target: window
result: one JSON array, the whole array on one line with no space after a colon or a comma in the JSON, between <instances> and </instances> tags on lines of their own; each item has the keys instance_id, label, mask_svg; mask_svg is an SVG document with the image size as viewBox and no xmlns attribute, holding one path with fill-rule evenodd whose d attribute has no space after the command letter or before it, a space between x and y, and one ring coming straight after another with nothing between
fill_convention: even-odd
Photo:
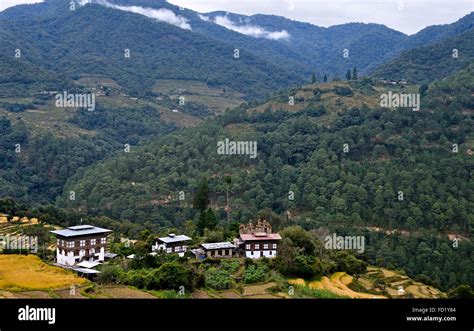
<instances>
[{"instance_id":1,"label":"window","mask_svg":"<svg viewBox=\"0 0 474 331\"><path fill-rule=\"evenodd\" d=\"M251 249L251 245L249 244L246 245L246 250L250 250Z\"/></svg>"},{"instance_id":2,"label":"window","mask_svg":"<svg viewBox=\"0 0 474 331\"><path fill-rule=\"evenodd\" d=\"M70 241L68 242L67 243L67 248L74 248L75 247L74 242L75 241Z\"/></svg>"},{"instance_id":3,"label":"window","mask_svg":"<svg viewBox=\"0 0 474 331\"><path fill-rule=\"evenodd\" d=\"M57 239L57 245L60 246L61 244L61 240L59 239Z\"/></svg>"},{"instance_id":4,"label":"window","mask_svg":"<svg viewBox=\"0 0 474 331\"><path fill-rule=\"evenodd\" d=\"M80 240L80 245L81 247L85 246L85 240Z\"/></svg>"},{"instance_id":5,"label":"window","mask_svg":"<svg viewBox=\"0 0 474 331\"><path fill-rule=\"evenodd\" d=\"M268 244L264 244L264 248L266 251L269 247Z\"/></svg>"},{"instance_id":6,"label":"window","mask_svg":"<svg viewBox=\"0 0 474 331\"><path fill-rule=\"evenodd\" d=\"M90 255L94 255L95 253L95 249L93 248L89 250Z\"/></svg>"},{"instance_id":7,"label":"window","mask_svg":"<svg viewBox=\"0 0 474 331\"><path fill-rule=\"evenodd\" d=\"M177 252L179 252L181 250L181 246L176 246L174 251Z\"/></svg>"},{"instance_id":8,"label":"window","mask_svg":"<svg viewBox=\"0 0 474 331\"><path fill-rule=\"evenodd\" d=\"M255 244L255 249L258 250L259 248L259 244Z\"/></svg>"},{"instance_id":9,"label":"window","mask_svg":"<svg viewBox=\"0 0 474 331\"><path fill-rule=\"evenodd\" d=\"M96 239L91 239L90 242L91 245L94 246L96 245Z\"/></svg>"},{"instance_id":10,"label":"window","mask_svg":"<svg viewBox=\"0 0 474 331\"><path fill-rule=\"evenodd\" d=\"M172 248L166 248L166 251L167 253L171 253L172 252Z\"/></svg>"},{"instance_id":11,"label":"window","mask_svg":"<svg viewBox=\"0 0 474 331\"><path fill-rule=\"evenodd\" d=\"M277 244L273 244L272 247L273 249L277 249Z\"/></svg>"},{"instance_id":12,"label":"window","mask_svg":"<svg viewBox=\"0 0 474 331\"><path fill-rule=\"evenodd\" d=\"M107 238L103 237L105 238L101 238L101 244L106 244L107 242Z\"/></svg>"}]
</instances>

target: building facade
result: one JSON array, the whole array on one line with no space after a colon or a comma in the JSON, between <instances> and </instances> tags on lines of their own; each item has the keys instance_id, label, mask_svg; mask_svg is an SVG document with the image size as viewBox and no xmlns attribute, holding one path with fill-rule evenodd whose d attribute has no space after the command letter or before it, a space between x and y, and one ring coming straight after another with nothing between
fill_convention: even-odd
<instances>
[{"instance_id":1,"label":"building facade","mask_svg":"<svg viewBox=\"0 0 474 331\"><path fill-rule=\"evenodd\" d=\"M168 254L176 253L180 256L183 257L188 248L187 243L192 239L185 235L180 235L170 234L166 237L157 238L155 245L152 245L152 252L156 252L163 251Z\"/></svg>"},{"instance_id":2,"label":"building facade","mask_svg":"<svg viewBox=\"0 0 474 331\"><path fill-rule=\"evenodd\" d=\"M240 226L239 237L235 241L242 256L246 258L257 259L264 257L269 258L273 258L277 256L278 248L278 244L282 237L278 233L274 233L273 234L271 224L264 220L263 221L259 220L256 225L250 224Z\"/></svg>"},{"instance_id":3,"label":"building facade","mask_svg":"<svg viewBox=\"0 0 474 331\"><path fill-rule=\"evenodd\" d=\"M199 248L192 250L193 254L199 259L210 258L231 258L237 255L236 249L236 245L229 242L219 242L217 243L207 243L201 244Z\"/></svg>"},{"instance_id":4,"label":"building facade","mask_svg":"<svg viewBox=\"0 0 474 331\"><path fill-rule=\"evenodd\" d=\"M101 228L89 225L67 227L66 229L51 231L55 235L57 240L56 257L56 262L59 264L69 266L73 266L85 261L92 262L103 262L107 253L107 237L111 230Z\"/></svg>"}]
</instances>

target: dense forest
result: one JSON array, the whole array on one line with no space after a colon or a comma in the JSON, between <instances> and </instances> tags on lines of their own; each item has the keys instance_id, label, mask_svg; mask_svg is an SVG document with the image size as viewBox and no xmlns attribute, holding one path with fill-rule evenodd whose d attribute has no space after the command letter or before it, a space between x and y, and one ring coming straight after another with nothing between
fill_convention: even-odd
<instances>
[{"instance_id":1,"label":"dense forest","mask_svg":"<svg viewBox=\"0 0 474 331\"><path fill-rule=\"evenodd\" d=\"M269 208L279 213L289 212L297 216L308 214L315 218L355 225L372 224L388 228L399 227L408 229L423 228L469 233L472 229L472 158L466 154L472 134L472 117L462 109L472 107L472 97L462 93L459 100L451 100L448 107L437 104L427 105L425 111L373 109L367 107L353 108L340 113L330 126L318 125L318 117L326 112L314 102L317 111L248 113L245 108L233 110L198 127L167 136L138 149L134 153L119 155L72 178L68 183L62 201L63 205L75 208L97 209L114 218L133 219L139 223L147 220L169 223L161 214L165 208L186 207L186 200L178 201L178 192L192 194L203 176L209 177L213 206L220 210L226 205L225 193L228 188L224 178L225 173L233 178L230 190L233 219L246 220L263 208ZM234 140L258 141L258 159L225 156L216 154L216 142L227 137ZM429 93L442 97L444 89L455 88L451 85L460 82L455 76L432 87ZM75 191L79 199L72 202L65 199L68 191ZM172 202L165 205L158 203L169 196ZM288 199L289 191L294 192L294 200ZM472 73L472 66L465 74ZM185 221L176 217L175 222Z\"/></svg>"},{"instance_id":2,"label":"dense forest","mask_svg":"<svg viewBox=\"0 0 474 331\"><path fill-rule=\"evenodd\" d=\"M17 40L17 45L0 44L0 52L6 57L8 53L13 57L17 48L23 51L23 56L17 60L22 66L10 66L9 71L28 69L24 74L13 72L8 75L19 79L19 83L29 78L30 67L36 66L42 68L41 77L46 77L57 71L69 79L76 79L83 74L106 75L135 95L142 95L151 90L156 79L186 79L203 81L212 86L228 86L236 90L244 92L248 97L263 97L270 91L290 86L304 81L301 76L283 63L276 64L256 56L250 52L242 49L235 58L235 46L198 34L193 34L172 25L151 20L143 16L110 9L99 5L79 7L74 13L66 9L65 14L52 19L42 20L0 20L0 39ZM41 81L36 82L24 82L38 85ZM67 40L76 40L72 44ZM138 24L141 28L135 29Z\"/></svg>"},{"instance_id":3,"label":"dense forest","mask_svg":"<svg viewBox=\"0 0 474 331\"><path fill-rule=\"evenodd\" d=\"M474 29L471 29L461 34L442 40L436 43L403 52L400 56L389 62L382 65L374 71L373 76L379 78L402 79L406 79L411 82L424 83L429 83L441 78L443 78L454 72L467 67L474 62L474 47L472 41L474 38Z\"/></svg>"}]
</instances>

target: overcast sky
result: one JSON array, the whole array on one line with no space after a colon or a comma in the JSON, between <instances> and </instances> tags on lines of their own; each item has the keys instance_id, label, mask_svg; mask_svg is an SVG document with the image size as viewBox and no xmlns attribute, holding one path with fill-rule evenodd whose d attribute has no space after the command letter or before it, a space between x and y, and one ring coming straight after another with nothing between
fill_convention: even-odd
<instances>
[{"instance_id":1,"label":"overcast sky","mask_svg":"<svg viewBox=\"0 0 474 331\"><path fill-rule=\"evenodd\" d=\"M250 15L258 13L279 15L300 21L312 23L321 26L328 26L351 22L379 23L408 34L412 34L429 25L451 23L466 15L474 10L474 0L170 0L168 2L201 12L206 12L220 10ZM0 0L0 11L16 4L26 3L41 2L41 0Z\"/></svg>"}]
</instances>

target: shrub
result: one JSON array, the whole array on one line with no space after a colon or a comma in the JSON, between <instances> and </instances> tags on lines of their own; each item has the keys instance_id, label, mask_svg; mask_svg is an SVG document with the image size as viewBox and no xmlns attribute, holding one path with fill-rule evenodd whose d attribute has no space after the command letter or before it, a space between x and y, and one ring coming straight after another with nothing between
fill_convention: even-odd
<instances>
[{"instance_id":1,"label":"shrub","mask_svg":"<svg viewBox=\"0 0 474 331\"><path fill-rule=\"evenodd\" d=\"M232 274L238 271L240 265L239 261L235 260L223 260L221 263L221 269L227 271Z\"/></svg>"},{"instance_id":2,"label":"shrub","mask_svg":"<svg viewBox=\"0 0 474 331\"><path fill-rule=\"evenodd\" d=\"M267 267L263 265L250 265L245 271L243 277L243 281L248 284L251 283L261 282L261 281L265 280L267 272Z\"/></svg>"},{"instance_id":3,"label":"shrub","mask_svg":"<svg viewBox=\"0 0 474 331\"><path fill-rule=\"evenodd\" d=\"M101 283L119 283L121 279L121 274L124 272L116 265L106 265L101 268L101 272L98 276L98 282Z\"/></svg>"},{"instance_id":4,"label":"shrub","mask_svg":"<svg viewBox=\"0 0 474 331\"><path fill-rule=\"evenodd\" d=\"M132 271L134 270L127 272L127 284L139 288L144 288L146 284L146 277L143 271Z\"/></svg>"},{"instance_id":5,"label":"shrub","mask_svg":"<svg viewBox=\"0 0 474 331\"><path fill-rule=\"evenodd\" d=\"M231 276L229 272L224 270L214 268L210 268L210 269L206 271L205 278L205 282L207 287L209 287L213 289L220 290L228 289L230 288L232 284L231 280Z\"/></svg>"},{"instance_id":6,"label":"shrub","mask_svg":"<svg viewBox=\"0 0 474 331\"><path fill-rule=\"evenodd\" d=\"M352 91L349 87L343 86L337 86L334 88L334 92L338 95L343 96L351 96L353 95Z\"/></svg>"}]
</instances>

